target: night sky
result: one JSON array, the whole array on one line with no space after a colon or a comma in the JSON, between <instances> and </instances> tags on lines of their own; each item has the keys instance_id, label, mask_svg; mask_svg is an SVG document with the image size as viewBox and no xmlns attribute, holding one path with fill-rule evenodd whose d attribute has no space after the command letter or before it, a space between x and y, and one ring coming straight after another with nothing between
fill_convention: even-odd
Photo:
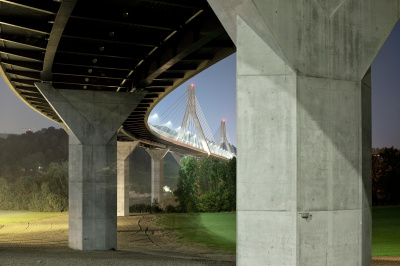
<instances>
[{"instance_id":1,"label":"night sky","mask_svg":"<svg viewBox=\"0 0 400 266\"><path fill-rule=\"evenodd\" d=\"M400 23L398 23L381 50L372 65L372 147L388 147L392 146L400 148ZM236 54L233 54L183 84L164 99L154 110L156 112L161 111L174 102L186 89L187 85L194 83L196 90L196 95L204 113L212 132L217 130L222 119L226 119L226 125L231 141L236 145L236 79L235 75L236 69ZM0 133L23 133L22 128L33 128L37 130L45 127L54 126L59 129L59 125L42 116L23 103L8 87L3 80L0 80Z\"/></svg>"}]
</instances>

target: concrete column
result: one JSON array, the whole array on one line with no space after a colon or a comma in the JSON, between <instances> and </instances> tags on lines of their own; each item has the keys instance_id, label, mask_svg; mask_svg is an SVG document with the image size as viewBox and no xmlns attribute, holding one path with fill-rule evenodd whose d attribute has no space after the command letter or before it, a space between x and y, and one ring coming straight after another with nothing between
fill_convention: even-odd
<instances>
[{"instance_id":1,"label":"concrete column","mask_svg":"<svg viewBox=\"0 0 400 266\"><path fill-rule=\"evenodd\" d=\"M134 150L140 141L124 142L118 141L117 144L117 216L129 216L129 157Z\"/></svg>"},{"instance_id":2,"label":"concrete column","mask_svg":"<svg viewBox=\"0 0 400 266\"><path fill-rule=\"evenodd\" d=\"M370 66L379 49L399 18L399 1L351 0L334 1L312 0L287 1L245 0L222 1L208 0L212 7L237 46L237 138L238 142L237 189L237 265L371 265L371 129Z\"/></svg>"},{"instance_id":3,"label":"concrete column","mask_svg":"<svg viewBox=\"0 0 400 266\"><path fill-rule=\"evenodd\" d=\"M74 249L85 250L108 250L117 248L117 144L116 131L144 96L146 91L136 91L132 93L124 93L89 91L59 90L54 89L50 83L35 83L37 87L68 128L69 134L69 246Z\"/></svg>"},{"instance_id":4,"label":"concrete column","mask_svg":"<svg viewBox=\"0 0 400 266\"><path fill-rule=\"evenodd\" d=\"M151 190L152 188L151 195L151 202L153 203L154 200L158 200L157 201L162 208L163 206L163 194L164 176L164 172L163 159L167 153L168 153L169 149L146 149L146 150L151 157Z\"/></svg>"}]
</instances>

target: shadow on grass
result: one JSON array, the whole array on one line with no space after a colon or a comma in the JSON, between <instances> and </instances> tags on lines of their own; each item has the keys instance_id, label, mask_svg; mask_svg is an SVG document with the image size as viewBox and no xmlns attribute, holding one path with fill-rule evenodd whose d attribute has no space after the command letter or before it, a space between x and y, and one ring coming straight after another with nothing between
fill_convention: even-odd
<instances>
[{"instance_id":1,"label":"shadow on grass","mask_svg":"<svg viewBox=\"0 0 400 266\"><path fill-rule=\"evenodd\" d=\"M177 214L162 214L157 216L159 217L158 224L165 226L165 231L175 233L178 238L186 243L203 245L210 249L226 251L229 253L236 253L236 213L181 213Z\"/></svg>"},{"instance_id":2,"label":"shadow on grass","mask_svg":"<svg viewBox=\"0 0 400 266\"><path fill-rule=\"evenodd\" d=\"M393 206L389 207L374 207L372 210L372 256L391 256L400 255L400 206Z\"/></svg>"}]
</instances>

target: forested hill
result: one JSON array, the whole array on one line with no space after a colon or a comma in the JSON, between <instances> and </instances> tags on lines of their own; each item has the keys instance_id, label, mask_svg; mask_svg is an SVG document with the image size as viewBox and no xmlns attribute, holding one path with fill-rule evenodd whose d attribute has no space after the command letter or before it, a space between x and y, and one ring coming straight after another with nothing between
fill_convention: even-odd
<instances>
[{"instance_id":1,"label":"forested hill","mask_svg":"<svg viewBox=\"0 0 400 266\"><path fill-rule=\"evenodd\" d=\"M8 134L2 133L0 133L0 138L7 138ZM1 140L0 139L0 141L1 141Z\"/></svg>"},{"instance_id":2,"label":"forested hill","mask_svg":"<svg viewBox=\"0 0 400 266\"><path fill-rule=\"evenodd\" d=\"M46 170L50 163L55 162L63 162L68 160L68 136L63 129L56 129L53 127L34 132L29 131L21 135L8 135L7 138L0 138L0 176L6 179L7 181L12 182L20 177L35 176Z\"/></svg>"}]
</instances>

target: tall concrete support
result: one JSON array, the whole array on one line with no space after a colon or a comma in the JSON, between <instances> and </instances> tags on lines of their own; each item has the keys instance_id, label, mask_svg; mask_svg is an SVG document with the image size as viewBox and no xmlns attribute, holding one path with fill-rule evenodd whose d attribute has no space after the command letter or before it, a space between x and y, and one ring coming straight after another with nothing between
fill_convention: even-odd
<instances>
[{"instance_id":1,"label":"tall concrete support","mask_svg":"<svg viewBox=\"0 0 400 266\"><path fill-rule=\"evenodd\" d=\"M117 144L117 216L129 216L129 157L134 150L140 141L124 142L118 141Z\"/></svg>"},{"instance_id":2,"label":"tall concrete support","mask_svg":"<svg viewBox=\"0 0 400 266\"><path fill-rule=\"evenodd\" d=\"M353 0L307 0L285 1L263 0L236 0L230 1L208 0L217 15L237 46L237 126L238 154L237 177L237 259L238 265L371 265L371 110L370 65L399 17L399 1Z\"/></svg>"},{"instance_id":3,"label":"tall concrete support","mask_svg":"<svg viewBox=\"0 0 400 266\"><path fill-rule=\"evenodd\" d=\"M163 159L167 153L168 153L169 149L146 149L146 150L151 157L151 200L152 204L156 199L157 201L162 208L163 206L163 194L164 176L164 172Z\"/></svg>"},{"instance_id":4,"label":"tall concrete support","mask_svg":"<svg viewBox=\"0 0 400 266\"><path fill-rule=\"evenodd\" d=\"M89 91L59 90L54 89L50 83L35 83L37 87L68 128L69 134L69 246L74 249L85 250L108 250L117 248L117 148L116 131L144 96L146 91L136 91L132 93L124 93Z\"/></svg>"}]
</instances>

